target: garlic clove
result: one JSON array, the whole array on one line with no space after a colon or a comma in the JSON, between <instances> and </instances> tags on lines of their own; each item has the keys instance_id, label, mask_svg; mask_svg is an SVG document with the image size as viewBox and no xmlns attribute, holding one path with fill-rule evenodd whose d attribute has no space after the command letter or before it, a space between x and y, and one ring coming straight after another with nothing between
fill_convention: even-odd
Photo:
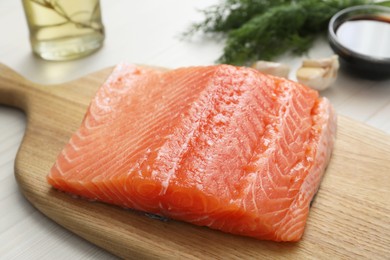
<instances>
[{"instance_id":1,"label":"garlic clove","mask_svg":"<svg viewBox=\"0 0 390 260\"><path fill-rule=\"evenodd\" d=\"M317 90L323 90L330 86L331 82L332 84L332 79L328 77L323 77L326 72L323 68L300 68L297 73L297 76L298 82Z\"/></svg>"},{"instance_id":2,"label":"garlic clove","mask_svg":"<svg viewBox=\"0 0 390 260\"><path fill-rule=\"evenodd\" d=\"M326 71L324 68L308 67L303 67L299 69L298 75L301 80L303 80L307 81L315 79L324 77Z\"/></svg>"},{"instance_id":3,"label":"garlic clove","mask_svg":"<svg viewBox=\"0 0 390 260\"><path fill-rule=\"evenodd\" d=\"M256 61L256 62L252 64L252 68L264 73L269 74L280 77L288 78L288 75L290 71L290 67L285 64L267 61Z\"/></svg>"},{"instance_id":4,"label":"garlic clove","mask_svg":"<svg viewBox=\"0 0 390 260\"><path fill-rule=\"evenodd\" d=\"M333 56L327 58L317 59L311 59L303 60L302 65L305 67L327 67L334 64L336 61L338 64L338 57L337 55L333 55Z\"/></svg>"},{"instance_id":5,"label":"garlic clove","mask_svg":"<svg viewBox=\"0 0 390 260\"><path fill-rule=\"evenodd\" d=\"M322 59L310 60L304 60L301 67L298 69L296 74L298 82L317 90L323 90L331 86L336 80L339 67L338 56L336 55L330 56L332 57Z\"/></svg>"}]
</instances>

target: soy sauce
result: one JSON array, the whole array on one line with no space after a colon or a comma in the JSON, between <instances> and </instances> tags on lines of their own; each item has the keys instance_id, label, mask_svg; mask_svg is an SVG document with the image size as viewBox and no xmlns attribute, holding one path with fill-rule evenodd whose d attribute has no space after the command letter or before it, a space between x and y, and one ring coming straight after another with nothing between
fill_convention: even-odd
<instances>
[{"instance_id":1,"label":"soy sauce","mask_svg":"<svg viewBox=\"0 0 390 260\"><path fill-rule=\"evenodd\" d=\"M370 16L361 16L345 21L339 25L336 30L336 34L339 42L347 48L359 54L381 59L390 59L390 17Z\"/></svg>"}]
</instances>

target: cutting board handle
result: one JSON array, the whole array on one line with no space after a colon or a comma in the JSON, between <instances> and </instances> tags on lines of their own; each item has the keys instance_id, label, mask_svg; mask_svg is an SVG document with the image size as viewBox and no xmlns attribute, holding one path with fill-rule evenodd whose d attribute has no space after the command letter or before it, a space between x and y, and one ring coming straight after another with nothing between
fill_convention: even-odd
<instances>
[{"instance_id":1,"label":"cutting board handle","mask_svg":"<svg viewBox=\"0 0 390 260\"><path fill-rule=\"evenodd\" d=\"M4 64L0 63L0 105L6 105L14 107L21 109L25 111L27 110L27 104L29 104L29 97L31 93L32 88L35 84L27 80L20 75L16 72Z\"/></svg>"}]
</instances>

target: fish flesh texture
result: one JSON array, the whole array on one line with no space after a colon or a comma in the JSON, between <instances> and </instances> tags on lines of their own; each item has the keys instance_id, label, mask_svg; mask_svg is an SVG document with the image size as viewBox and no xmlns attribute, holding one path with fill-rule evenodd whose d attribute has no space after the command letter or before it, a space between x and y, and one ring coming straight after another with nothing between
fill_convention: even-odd
<instances>
[{"instance_id":1,"label":"fish flesh texture","mask_svg":"<svg viewBox=\"0 0 390 260\"><path fill-rule=\"evenodd\" d=\"M181 68L165 71L122 63L117 66L93 99L79 129L75 132L58 157L48 176L48 182L57 189L86 198L184 221L230 233L267 240L282 241L298 241L303 234L311 201L318 189L323 175L330 159L336 133L336 115L329 101L302 84L262 73L251 68L220 65Z\"/></svg>"}]
</instances>

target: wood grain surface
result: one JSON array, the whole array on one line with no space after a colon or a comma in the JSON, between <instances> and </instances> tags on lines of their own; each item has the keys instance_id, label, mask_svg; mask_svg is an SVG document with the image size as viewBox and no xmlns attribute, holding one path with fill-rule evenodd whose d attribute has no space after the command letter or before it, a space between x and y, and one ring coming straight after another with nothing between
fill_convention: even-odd
<instances>
[{"instance_id":1,"label":"wood grain surface","mask_svg":"<svg viewBox=\"0 0 390 260\"><path fill-rule=\"evenodd\" d=\"M28 126L16 159L15 174L21 190L28 200L38 209L54 221L93 243L123 258L141 259L148 258L183 258L187 259L206 258L232 258L241 259L245 257L261 258L266 257L278 259L305 259L356 258L387 259L390 253L390 136L372 128L339 115L337 139L333 155L319 191L313 203L303 239L297 243L278 243L258 240L236 236L176 221L162 221L149 218L137 212L99 203L74 198L51 188L46 181L46 176L60 151L73 133L79 126L89 103L96 91L111 72L110 68L86 76L78 80L55 86L41 86L27 81L5 66L0 64L0 103L20 108L27 114Z\"/></svg>"}]
</instances>

